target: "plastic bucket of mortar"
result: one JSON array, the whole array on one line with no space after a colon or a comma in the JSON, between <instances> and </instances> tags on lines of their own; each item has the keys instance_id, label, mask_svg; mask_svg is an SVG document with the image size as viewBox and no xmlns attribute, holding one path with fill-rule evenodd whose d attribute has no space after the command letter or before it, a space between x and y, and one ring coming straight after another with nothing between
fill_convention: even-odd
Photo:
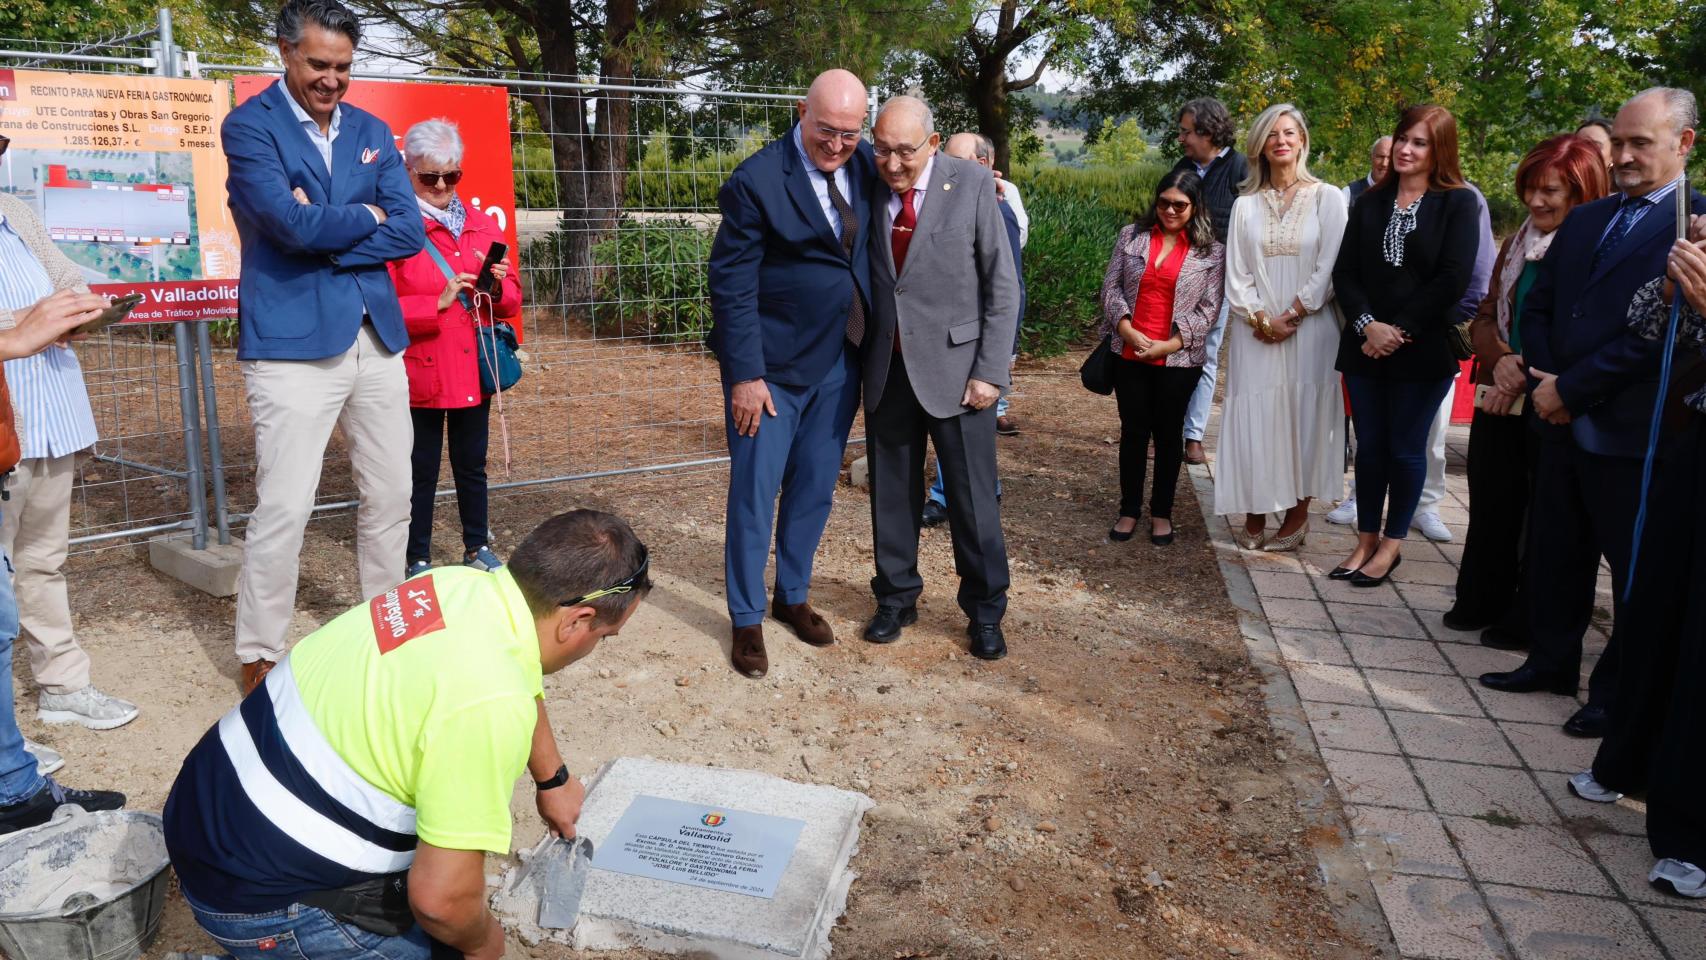
<instances>
[{"instance_id":1,"label":"plastic bucket of mortar","mask_svg":"<svg viewBox=\"0 0 1706 960\"><path fill-rule=\"evenodd\" d=\"M136 960L157 933L170 880L161 817L151 813L123 811L84 812L79 806L64 806L47 825L0 837L0 954L11 960Z\"/></svg>"}]
</instances>

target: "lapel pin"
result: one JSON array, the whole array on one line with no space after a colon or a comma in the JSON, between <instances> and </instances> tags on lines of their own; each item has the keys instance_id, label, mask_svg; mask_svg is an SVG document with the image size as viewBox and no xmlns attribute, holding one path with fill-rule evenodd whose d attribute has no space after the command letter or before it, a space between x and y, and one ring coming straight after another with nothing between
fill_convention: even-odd
<instances>
[{"instance_id":1,"label":"lapel pin","mask_svg":"<svg viewBox=\"0 0 1706 960\"><path fill-rule=\"evenodd\" d=\"M369 164L373 162L379 154L378 149L367 148L362 151L361 160L362 164Z\"/></svg>"},{"instance_id":2,"label":"lapel pin","mask_svg":"<svg viewBox=\"0 0 1706 960\"><path fill-rule=\"evenodd\" d=\"M952 190L952 183L944 183L942 189L945 191Z\"/></svg>"}]
</instances>

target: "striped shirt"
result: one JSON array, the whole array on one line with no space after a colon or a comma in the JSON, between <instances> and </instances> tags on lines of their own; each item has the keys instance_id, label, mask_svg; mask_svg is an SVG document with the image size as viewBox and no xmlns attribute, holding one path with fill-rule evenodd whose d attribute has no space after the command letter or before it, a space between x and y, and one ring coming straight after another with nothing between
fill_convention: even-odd
<instances>
[{"instance_id":1,"label":"striped shirt","mask_svg":"<svg viewBox=\"0 0 1706 960\"><path fill-rule=\"evenodd\" d=\"M33 356L5 361L4 372L13 397L22 458L54 458L74 453L93 445L99 437L78 360L73 350L55 345ZM16 311L26 310L55 291L46 270L4 218L0 216L0 308Z\"/></svg>"}]
</instances>

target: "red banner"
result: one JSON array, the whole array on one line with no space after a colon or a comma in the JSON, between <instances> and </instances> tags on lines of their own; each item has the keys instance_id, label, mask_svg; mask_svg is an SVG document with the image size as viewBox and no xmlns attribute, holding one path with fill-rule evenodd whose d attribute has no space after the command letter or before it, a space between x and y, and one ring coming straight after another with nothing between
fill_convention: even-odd
<instances>
[{"instance_id":1,"label":"red banner","mask_svg":"<svg viewBox=\"0 0 1706 960\"><path fill-rule=\"evenodd\" d=\"M403 136L413 124L430 119L447 120L458 127L465 149L462 167L464 176L456 190L463 203L491 215L502 228L508 244L511 270L519 270L519 260L507 90L501 87L421 82L352 81L343 101L373 113L388 124L401 152ZM236 99L239 104L265 90L275 78L248 76L235 80Z\"/></svg>"}]
</instances>

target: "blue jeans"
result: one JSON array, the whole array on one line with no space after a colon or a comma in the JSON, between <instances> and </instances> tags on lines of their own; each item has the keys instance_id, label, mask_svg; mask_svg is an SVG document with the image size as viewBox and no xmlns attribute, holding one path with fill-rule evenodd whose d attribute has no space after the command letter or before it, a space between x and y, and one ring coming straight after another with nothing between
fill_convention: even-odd
<instances>
[{"instance_id":1,"label":"blue jeans","mask_svg":"<svg viewBox=\"0 0 1706 960\"><path fill-rule=\"evenodd\" d=\"M0 553L5 569L4 576L0 576L0 806L8 806L23 802L39 793L45 786L45 780L38 772L34 757L25 751L23 738L16 719L12 675L12 661L13 647L19 631L18 615L12 576L13 570L10 558Z\"/></svg>"},{"instance_id":2,"label":"blue jeans","mask_svg":"<svg viewBox=\"0 0 1706 960\"><path fill-rule=\"evenodd\" d=\"M430 960L433 945L424 931L418 925L400 937L385 937L342 923L325 910L294 904L282 910L258 914L232 914L209 911L185 896L198 924L235 960Z\"/></svg>"},{"instance_id":3,"label":"blue jeans","mask_svg":"<svg viewBox=\"0 0 1706 960\"><path fill-rule=\"evenodd\" d=\"M1229 302L1223 298L1219 316L1205 338L1206 359L1202 367L1202 374L1187 406L1183 435L1186 441L1201 441L1204 437L1215 391L1219 356L1229 314Z\"/></svg>"},{"instance_id":4,"label":"blue jeans","mask_svg":"<svg viewBox=\"0 0 1706 960\"><path fill-rule=\"evenodd\" d=\"M1420 498L1427 471L1429 431L1442 400L1454 381L1450 377L1436 381L1394 381L1346 374L1345 380L1350 397L1353 423L1357 438L1355 489L1358 513L1358 533L1379 533L1384 508L1386 538L1405 539Z\"/></svg>"}]
</instances>

